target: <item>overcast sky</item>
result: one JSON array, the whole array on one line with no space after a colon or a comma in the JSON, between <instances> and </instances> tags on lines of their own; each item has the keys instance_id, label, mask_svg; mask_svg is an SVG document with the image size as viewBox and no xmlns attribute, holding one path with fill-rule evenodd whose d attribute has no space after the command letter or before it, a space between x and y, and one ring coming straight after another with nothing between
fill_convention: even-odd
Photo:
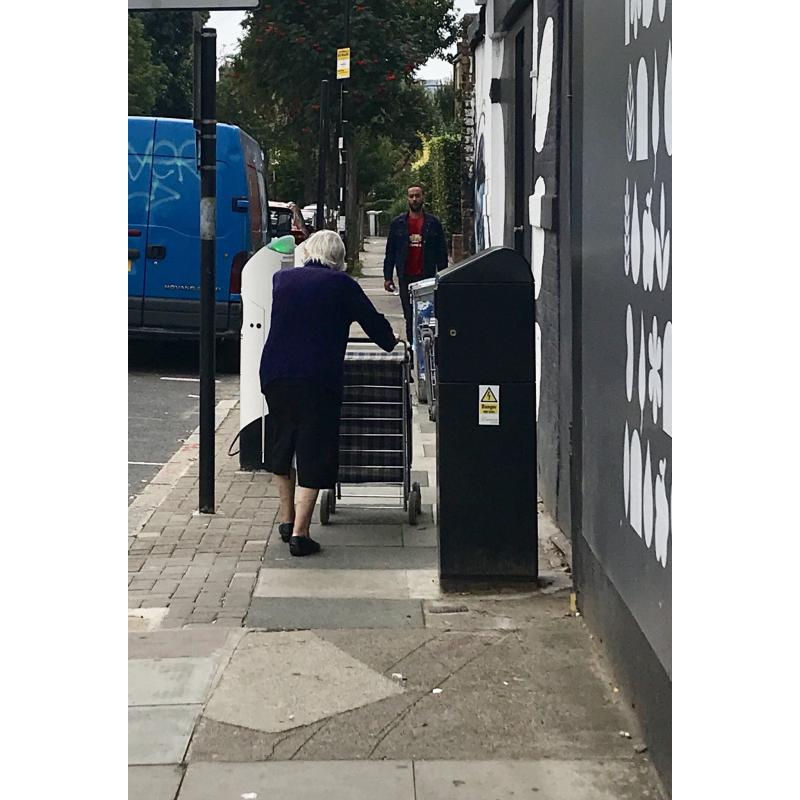
<instances>
[{"instance_id":1,"label":"overcast sky","mask_svg":"<svg viewBox=\"0 0 800 800\"><path fill-rule=\"evenodd\" d=\"M211 12L208 26L216 28L218 53L222 56L230 55L238 50L238 41L243 32L240 26L246 12L236 11ZM446 79L452 77L452 65L444 60L432 59L418 70L417 77L424 79ZM454 6L458 16L476 11L477 7L474 0L456 0Z\"/></svg>"}]
</instances>

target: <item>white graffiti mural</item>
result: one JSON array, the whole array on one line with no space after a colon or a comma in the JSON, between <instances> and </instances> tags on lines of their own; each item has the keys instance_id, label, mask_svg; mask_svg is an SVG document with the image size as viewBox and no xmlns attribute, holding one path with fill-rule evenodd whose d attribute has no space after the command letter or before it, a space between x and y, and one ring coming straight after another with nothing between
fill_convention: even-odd
<instances>
[{"instance_id":1,"label":"white graffiti mural","mask_svg":"<svg viewBox=\"0 0 800 800\"><path fill-rule=\"evenodd\" d=\"M475 238L477 250L509 243L505 239L505 164L506 154L505 125L501 103L492 103L490 97L490 87L493 78L501 78L504 54L504 39L486 36L474 50L475 82L475 113L476 125L474 146L475 160ZM493 4L486 4L486 30L493 30L495 9Z\"/></svg>"},{"instance_id":2,"label":"white graffiti mural","mask_svg":"<svg viewBox=\"0 0 800 800\"><path fill-rule=\"evenodd\" d=\"M167 139L149 143L144 154L138 153L129 145L128 173L129 187L133 186L135 191L129 191L128 199L143 198L146 209L150 212L166 204L181 200L184 192L184 187L194 183L192 191L196 193L199 182L199 174L196 163L196 148L194 139L188 139L179 145ZM151 167L153 175L145 190L136 185L148 177Z\"/></svg>"},{"instance_id":3,"label":"white graffiti mural","mask_svg":"<svg viewBox=\"0 0 800 800\"><path fill-rule=\"evenodd\" d=\"M625 180L623 200L623 273L642 293L627 306L624 325L626 347L624 390L629 409L638 416L638 425L632 428L626 419L623 432L623 510L629 526L662 567L666 567L671 533L671 493L668 488L672 430L672 322L645 312L647 295L669 291L673 237L667 221L670 193L663 180L658 180L659 168L669 168L672 151L671 95L672 61L671 39L665 52L631 58L626 68L625 139L623 146L632 172ZM625 46L632 45L646 29L665 20L666 0L625 0ZM652 177L642 183L642 172L634 167L639 162L652 163ZM646 434L653 423L668 439Z\"/></svg>"},{"instance_id":4,"label":"white graffiti mural","mask_svg":"<svg viewBox=\"0 0 800 800\"><path fill-rule=\"evenodd\" d=\"M540 36L538 0L533 3L532 42L532 107L535 154L541 153L548 137L553 86L553 78L555 59L555 24L552 16L546 17ZM546 179L540 175L536 180L533 193L529 198L529 223L531 227L531 260L535 289L535 301L538 305L540 300L547 235L541 223L541 204L547 192ZM542 373L541 359L543 332L538 320L535 324L536 358L536 419L539 419ZM549 330L548 335L558 335Z\"/></svg>"}]
</instances>

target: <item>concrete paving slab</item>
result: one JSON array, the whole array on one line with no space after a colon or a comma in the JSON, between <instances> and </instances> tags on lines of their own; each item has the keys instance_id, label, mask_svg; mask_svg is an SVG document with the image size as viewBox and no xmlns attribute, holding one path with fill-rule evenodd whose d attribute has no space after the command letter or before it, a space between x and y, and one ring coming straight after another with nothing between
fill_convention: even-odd
<instances>
[{"instance_id":1,"label":"concrete paving slab","mask_svg":"<svg viewBox=\"0 0 800 800\"><path fill-rule=\"evenodd\" d=\"M368 525L385 524L407 524L407 514L400 509L382 509L365 507L350 506L342 510L337 510L337 514L334 516L335 524L364 524ZM433 512L432 505L423 503L420 518L420 524L430 523L433 519ZM313 518L312 537L319 526L318 506Z\"/></svg>"},{"instance_id":2,"label":"concrete paving slab","mask_svg":"<svg viewBox=\"0 0 800 800\"><path fill-rule=\"evenodd\" d=\"M386 525L341 524L337 514L332 524L327 526L315 526L312 535L323 547L330 546L370 546L399 547L403 545L402 530L402 524Z\"/></svg>"},{"instance_id":3,"label":"concrete paving slab","mask_svg":"<svg viewBox=\"0 0 800 800\"><path fill-rule=\"evenodd\" d=\"M314 569L315 571L330 570L357 570L430 569L439 566L436 548L405 548L397 546L323 546L322 552L312 557L298 558L291 556L286 545L278 540L267 547L263 562L265 568L284 568L296 570ZM317 537L317 531L311 530L312 539Z\"/></svg>"},{"instance_id":4,"label":"concrete paving slab","mask_svg":"<svg viewBox=\"0 0 800 800\"><path fill-rule=\"evenodd\" d=\"M347 629L329 630L331 629L315 630L316 635L344 650L359 661L387 676L394 672L400 672L394 668L412 653L424 650L428 643L441 634L419 628L402 630L373 630L367 635L359 635L357 631Z\"/></svg>"},{"instance_id":5,"label":"concrete paving slab","mask_svg":"<svg viewBox=\"0 0 800 800\"><path fill-rule=\"evenodd\" d=\"M420 600L361 598L342 598L328 599L306 598L273 598L255 597L252 601L245 622L246 627L270 630L348 629L421 628L423 624L422 608Z\"/></svg>"},{"instance_id":6,"label":"concrete paving slab","mask_svg":"<svg viewBox=\"0 0 800 800\"><path fill-rule=\"evenodd\" d=\"M262 798L272 800L342 800L414 800L414 780L412 764L408 761L396 762L292 762L259 763L198 763L190 764L177 800L253 800Z\"/></svg>"},{"instance_id":7,"label":"concrete paving slab","mask_svg":"<svg viewBox=\"0 0 800 800\"><path fill-rule=\"evenodd\" d=\"M436 527L429 518L428 524L420 524L413 526L406 524L402 526L402 533L403 545L406 547L438 547L438 537Z\"/></svg>"},{"instance_id":8,"label":"concrete paving slab","mask_svg":"<svg viewBox=\"0 0 800 800\"><path fill-rule=\"evenodd\" d=\"M640 800L647 798L660 798L661 794L646 763L632 760L584 761L537 760L532 761L415 761L416 800L522 800Z\"/></svg>"},{"instance_id":9,"label":"concrete paving slab","mask_svg":"<svg viewBox=\"0 0 800 800\"><path fill-rule=\"evenodd\" d=\"M271 633L250 633L245 637L226 668L205 709L205 716L216 721L267 732L286 731L384 698L403 693L403 688L355 659L334 645L309 632L275 632Z\"/></svg>"},{"instance_id":10,"label":"concrete paving slab","mask_svg":"<svg viewBox=\"0 0 800 800\"><path fill-rule=\"evenodd\" d=\"M187 658L137 659L128 661L128 706L183 705L204 703L218 664L217 659L210 657L191 657Z\"/></svg>"},{"instance_id":11,"label":"concrete paving slab","mask_svg":"<svg viewBox=\"0 0 800 800\"><path fill-rule=\"evenodd\" d=\"M134 766L128 768L128 800L175 800L184 770L177 766L157 765L159 766Z\"/></svg>"},{"instance_id":12,"label":"concrete paving slab","mask_svg":"<svg viewBox=\"0 0 800 800\"><path fill-rule=\"evenodd\" d=\"M221 653L238 634L234 632L209 627L205 629L157 631L146 633L128 633L128 659L148 659L194 657L209 657Z\"/></svg>"},{"instance_id":13,"label":"concrete paving slab","mask_svg":"<svg viewBox=\"0 0 800 800\"><path fill-rule=\"evenodd\" d=\"M149 608L128 609L128 630L131 632L156 630L162 623L168 612L168 607L153 607Z\"/></svg>"},{"instance_id":14,"label":"concrete paving slab","mask_svg":"<svg viewBox=\"0 0 800 800\"><path fill-rule=\"evenodd\" d=\"M183 759L192 731L201 711L201 705L187 705L183 706L157 706L128 708L128 764L133 765L179 764Z\"/></svg>"},{"instance_id":15,"label":"concrete paving slab","mask_svg":"<svg viewBox=\"0 0 800 800\"><path fill-rule=\"evenodd\" d=\"M293 755L297 747L280 757L319 760L365 758L442 760L446 759L624 759L633 756L631 742L618 734L621 729L635 732L635 720L611 688L613 679L590 642L582 620L561 614L567 604L539 598L528 601L528 607L542 606L542 612L528 610L523 629L506 631L370 631L369 637L356 630L319 631L315 633L387 677L398 674L407 694L365 706L328 719L318 731L311 731L300 751ZM441 694L432 695L432 688L442 688Z\"/></svg>"},{"instance_id":16,"label":"concrete paving slab","mask_svg":"<svg viewBox=\"0 0 800 800\"><path fill-rule=\"evenodd\" d=\"M193 734L186 758L187 763L207 761L222 762L250 762L280 760L291 760L307 739L320 727L326 724L325 720L283 732L263 732L244 727L222 723L201 716Z\"/></svg>"},{"instance_id":17,"label":"concrete paving slab","mask_svg":"<svg viewBox=\"0 0 800 800\"><path fill-rule=\"evenodd\" d=\"M358 598L409 599L408 583L405 569L304 569L262 568L253 596L257 597L328 598Z\"/></svg>"},{"instance_id":18,"label":"concrete paving slab","mask_svg":"<svg viewBox=\"0 0 800 800\"><path fill-rule=\"evenodd\" d=\"M424 470L412 470L411 477L412 484L415 482L419 483L421 487L426 487L430 485L429 480L429 473Z\"/></svg>"},{"instance_id":19,"label":"concrete paving slab","mask_svg":"<svg viewBox=\"0 0 800 800\"><path fill-rule=\"evenodd\" d=\"M424 696L383 738L370 757L440 759L622 758L631 756L630 742L619 736L619 730L632 730L633 721L620 702L614 702L609 676L598 675L593 652L582 643L586 633L554 621L527 630L515 631L487 639L482 651L475 655L476 634L449 641L447 647L426 646L424 654L449 661L449 675L439 683L442 694ZM331 730L331 735L347 735L343 730ZM316 757L334 757L323 752Z\"/></svg>"},{"instance_id":20,"label":"concrete paving slab","mask_svg":"<svg viewBox=\"0 0 800 800\"><path fill-rule=\"evenodd\" d=\"M440 598L442 594L439 583L439 579L438 568L430 569L410 569L406 571L408 586L409 598L433 600ZM433 558L436 559L436 551L434 548L433 553ZM421 551L424 548L416 548Z\"/></svg>"},{"instance_id":21,"label":"concrete paving slab","mask_svg":"<svg viewBox=\"0 0 800 800\"><path fill-rule=\"evenodd\" d=\"M563 595L551 597L534 591L523 597L506 599L500 598L484 598L464 593L445 594L440 600L423 602L426 628L434 630L487 631L507 631L527 628L538 625L543 618L569 614L568 598ZM435 613L435 606L447 603L467 606L468 611L460 613Z\"/></svg>"}]
</instances>

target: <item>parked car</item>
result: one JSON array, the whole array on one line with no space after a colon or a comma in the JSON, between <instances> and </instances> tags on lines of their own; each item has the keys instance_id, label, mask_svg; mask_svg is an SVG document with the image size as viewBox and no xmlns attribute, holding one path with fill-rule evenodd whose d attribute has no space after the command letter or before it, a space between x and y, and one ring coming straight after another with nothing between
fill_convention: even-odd
<instances>
[{"instance_id":1,"label":"parked car","mask_svg":"<svg viewBox=\"0 0 800 800\"><path fill-rule=\"evenodd\" d=\"M129 117L128 157L129 187L129 334L135 336L197 337L200 323L200 185L197 162L195 129L191 120L144 117ZM236 126L217 124L216 304L215 325L217 338L238 341L241 327L241 272L248 258L270 240L267 209L267 181L262 150L256 141Z\"/></svg>"},{"instance_id":2,"label":"parked car","mask_svg":"<svg viewBox=\"0 0 800 800\"><path fill-rule=\"evenodd\" d=\"M273 236L294 235L295 243L299 244L307 238L310 233L299 210L294 204L277 201L269 201L270 228Z\"/></svg>"},{"instance_id":3,"label":"parked car","mask_svg":"<svg viewBox=\"0 0 800 800\"><path fill-rule=\"evenodd\" d=\"M310 204L303 207L301 210L302 215L307 224L310 224L316 227L316 216L317 208L316 204ZM327 206L323 206L323 213L324 219L328 222L330 222L330 216L331 210Z\"/></svg>"}]
</instances>

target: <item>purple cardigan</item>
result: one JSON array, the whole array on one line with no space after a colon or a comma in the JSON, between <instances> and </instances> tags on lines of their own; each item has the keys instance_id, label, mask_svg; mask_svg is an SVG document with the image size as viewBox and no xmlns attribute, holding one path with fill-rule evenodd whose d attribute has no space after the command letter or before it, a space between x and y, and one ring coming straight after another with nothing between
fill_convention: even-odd
<instances>
[{"instance_id":1,"label":"purple cardigan","mask_svg":"<svg viewBox=\"0 0 800 800\"><path fill-rule=\"evenodd\" d=\"M397 341L388 320L377 311L358 283L345 273L334 270L318 262L308 262L304 267L279 271L273 278L273 298L270 331L261 357L260 380L262 391L272 382L284 380L305 380L330 388L338 394L342 392L344 358L351 322L358 322L369 338L388 353L394 348Z\"/></svg>"}]
</instances>

